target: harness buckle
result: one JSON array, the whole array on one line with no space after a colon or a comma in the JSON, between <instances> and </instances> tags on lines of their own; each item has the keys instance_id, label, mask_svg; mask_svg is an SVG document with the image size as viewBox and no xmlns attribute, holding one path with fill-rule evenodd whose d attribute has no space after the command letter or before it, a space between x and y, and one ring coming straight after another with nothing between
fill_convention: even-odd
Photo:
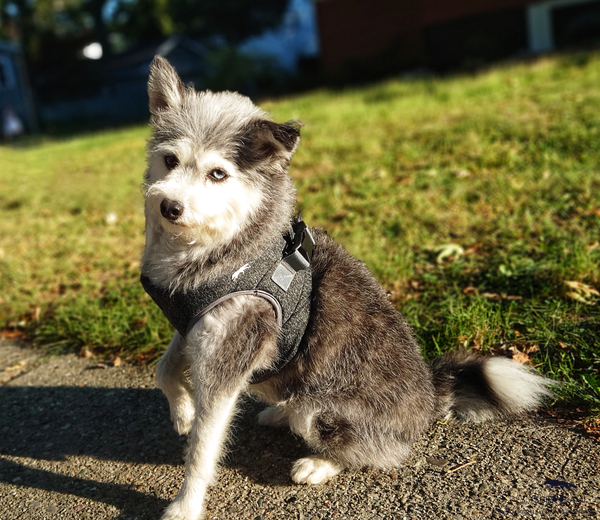
<instances>
[{"instance_id":1,"label":"harness buckle","mask_svg":"<svg viewBox=\"0 0 600 520\"><path fill-rule=\"evenodd\" d=\"M272 281L285 291L287 291L296 273L309 267L311 262L315 244L314 238L309 229L304 222L299 212L292 225L293 237L286 237L287 246L283 253L284 257L275 270L271 278Z\"/></svg>"}]
</instances>

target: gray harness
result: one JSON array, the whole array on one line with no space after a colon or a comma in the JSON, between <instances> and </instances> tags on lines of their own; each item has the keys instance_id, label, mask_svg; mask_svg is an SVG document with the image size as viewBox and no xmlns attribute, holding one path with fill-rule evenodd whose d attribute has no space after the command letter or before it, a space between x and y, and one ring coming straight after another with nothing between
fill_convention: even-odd
<instances>
[{"instance_id":1,"label":"gray harness","mask_svg":"<svg viewBox=\"0 0 600 520\"><path fill-rule=\"evenodd\" d=\"M270 243L259 258L251 259L234 272L221 275L190 291L171 291L156 285L146 276L142 274L141 282L145 290L152 298L178 332L185 337L199 320L219 304L233 297L241 295L251 295L265 298L273 307L280 330L277 342L279 354L276 363L271 369L254 374L252 383L262 382L278 372L296 355L307 325L310 313L310 299L312 288L312 279L310 265L314 244L314 240L309 230L299 216L293 223L293 233L277 239Z\"/></svg>"}]
</instances>

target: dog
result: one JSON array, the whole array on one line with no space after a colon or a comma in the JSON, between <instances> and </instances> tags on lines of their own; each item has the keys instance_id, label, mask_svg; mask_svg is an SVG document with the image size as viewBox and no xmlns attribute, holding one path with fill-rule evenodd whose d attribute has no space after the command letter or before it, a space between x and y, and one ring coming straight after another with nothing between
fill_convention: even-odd
<instances>
[{"instance_id":1,"label":"dog","mask_svg":"<svg viewBox=\"0 0 600 520\"><path fill-rule=\"evenodd\" d=\"M152 128L144 187L146 227L146 243L142 260L142 284L177 329L156 370L156 382L169 401L171 418L178 433L189 435L184 480L178 495L164 512L163 520L196 520L203 515L206 490L213 483L228 429L240 395L248 392L269 405L258 417L259 424L288 428L303 438L314 454L294 462L290 477L297 484L319 484L348 468L394 468L406 461L411 445L436 418L451 417L462 422L480 422L532 410L551 394L551 381L510 359L482 357L466 353L451 353L427 365L408 323L397 311L370 271L322 230L310 228L295 213L296 195L287 169L300 141L301 122L276 123L245 96L230 92L197 92L183 83L166 59L157 56L151 64L148 85Z\"/></svg>"}]
</instances>

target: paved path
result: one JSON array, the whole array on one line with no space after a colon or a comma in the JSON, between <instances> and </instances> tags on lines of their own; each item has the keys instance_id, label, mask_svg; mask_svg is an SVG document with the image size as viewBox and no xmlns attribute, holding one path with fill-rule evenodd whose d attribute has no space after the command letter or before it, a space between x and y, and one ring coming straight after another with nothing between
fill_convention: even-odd
<instances>
[{"instance_id":1,"label":"paved path","mask_svg":"<svg viewBox=\"0 0 600 520\"><path fill-rule=\"evenodd\" d=\"M301 441L286 431L257 426L254 417L262 405L247 400L237 421L230 451L209 498L208 519L264 520L273 519L493 519L600 519L600 446L597 442L542 415L518 420L469 427L437 423L424 435L407 464L393 471L346 472L326 484L312 487L294 485L288 475L293 460L308 453ZM166 401L154 387L152 369L128 366L110 367L71 355L40 359L40 352L22 348L0 341L0 520L27 519L157 519L177 490L183 477L182 452L185 441L171 429Z\"/></svg>"}]
</instances>

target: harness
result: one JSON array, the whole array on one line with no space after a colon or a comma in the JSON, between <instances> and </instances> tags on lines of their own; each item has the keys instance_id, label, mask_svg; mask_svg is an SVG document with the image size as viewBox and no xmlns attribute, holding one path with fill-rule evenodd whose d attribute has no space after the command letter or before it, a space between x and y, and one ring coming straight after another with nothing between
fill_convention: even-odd
<instances>
[{"instance_id":1,"label":"harness","mask_svg":"<svg viewBox=\"0 0 600 520\"><path fill-rule=\"evenodd\" d=\"M273 368L255 373L251 382L255 384L264 381L277 373L296 356L309 319L312 282L310 264L315 243L310 231L299 215L292 223L292 231L272 241L258 258L251 259L232 273L226 273L188 291L173 291L156 285L142 273L141 282L145 291L149 294L178 332L185 338L195 324L214 308L222 302L239 295L251 295L261 297L268 301L273 307L280 330L277 341L278 351L278 358Z\"/></svg>"}]
</instances>

